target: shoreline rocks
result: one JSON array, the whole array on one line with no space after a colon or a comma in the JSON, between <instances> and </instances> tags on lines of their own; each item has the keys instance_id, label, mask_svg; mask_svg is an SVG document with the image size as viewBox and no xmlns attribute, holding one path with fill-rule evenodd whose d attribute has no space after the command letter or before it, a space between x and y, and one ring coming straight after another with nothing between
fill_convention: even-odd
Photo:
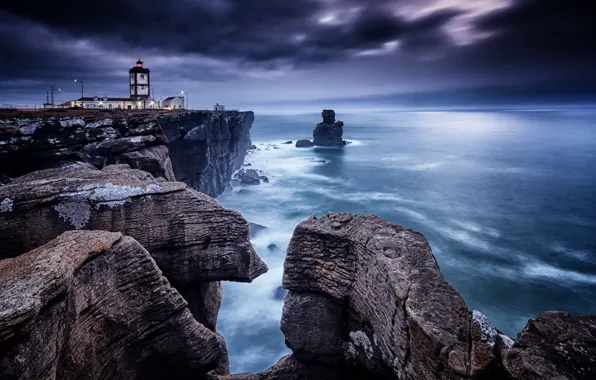
<instances>
[{"instance_id":1,"label":"shoreline rocks","mask_svg":"<svg viewBox=\"0 0 596 380\"><path fill-rule=\"evenodd\" d=\"M299 148L303 148L312 147L314 146L313 142L309 140L298 140L295 145L295 147Z\"/></svg>"}]
</instances>

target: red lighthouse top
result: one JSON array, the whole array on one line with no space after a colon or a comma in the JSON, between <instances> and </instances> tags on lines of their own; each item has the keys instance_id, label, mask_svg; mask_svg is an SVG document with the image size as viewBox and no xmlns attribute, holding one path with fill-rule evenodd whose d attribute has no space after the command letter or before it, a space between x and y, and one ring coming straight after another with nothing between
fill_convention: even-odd
<instances>
[{"instance_id":1,"label":"red lighthouse top","mask_svg":"<svg viewBox=\"0 0 596 380\"><path fill-rule=\"evenodd\" d=\"M136 63L135 67L142 68L143 66L143 62L139 59Z\"/></svg>"}]
</instances>

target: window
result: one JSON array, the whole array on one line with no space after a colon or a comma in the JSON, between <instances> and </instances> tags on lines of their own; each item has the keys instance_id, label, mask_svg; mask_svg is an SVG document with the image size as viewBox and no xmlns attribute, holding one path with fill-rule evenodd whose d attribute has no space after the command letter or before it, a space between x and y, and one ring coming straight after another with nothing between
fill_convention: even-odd
<instances>
[{"instance_id":1,"label":"window","mask_svg":"<svg viewBox=\"0 0 596 380\"><path fill-rule=\"evenodd\" d=\"M140 78L141 76L141 79L143 79L145 78L144 74L141 74Z\"/></svg>"},{"instance_id":2,"label":"window","mask_svg":"<svg viewBox=\"0 0 596 380\"><path fill-rule=\"evenodd\" d=\"M145 86L141 86L141 89L144 90L145 88Z\"/></svg>"}]
</instances>

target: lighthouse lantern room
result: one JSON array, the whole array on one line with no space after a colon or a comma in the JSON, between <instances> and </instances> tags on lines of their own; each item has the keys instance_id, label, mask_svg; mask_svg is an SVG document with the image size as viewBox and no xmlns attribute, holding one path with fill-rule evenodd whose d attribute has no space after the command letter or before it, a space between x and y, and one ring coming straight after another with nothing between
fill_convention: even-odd
<instances>
[{"instance_id":1,"label":"lighthouse lantern room","mask_svg":"<svg viewBox=\"0 0 596 380\"><path fill-rule=\"evenodd\" d=\"M143 67L143 62L139 59L134 67L129 70L130 84L130 95L131 99L139 101L149 98L150 94L150 70Z\"/></svg>"}]
</instances>

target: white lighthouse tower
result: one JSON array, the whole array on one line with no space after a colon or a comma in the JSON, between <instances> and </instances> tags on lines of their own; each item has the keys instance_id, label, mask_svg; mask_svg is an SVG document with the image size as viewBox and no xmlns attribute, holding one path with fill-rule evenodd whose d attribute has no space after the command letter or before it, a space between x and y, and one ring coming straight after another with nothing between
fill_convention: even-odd
<instances>
[{"instance_id":1,"label":"white lighthouse tower","mask_svg":"<svg viewBox=\"0 0 596 380\"><path fill-rule=\"evenodd\" d=\"M129 70L130 84L130 99L137 101L143 101L150 97L150 70L143 67L143 62L139 59L134 67Z\"/></svg>"}]
</instances>

